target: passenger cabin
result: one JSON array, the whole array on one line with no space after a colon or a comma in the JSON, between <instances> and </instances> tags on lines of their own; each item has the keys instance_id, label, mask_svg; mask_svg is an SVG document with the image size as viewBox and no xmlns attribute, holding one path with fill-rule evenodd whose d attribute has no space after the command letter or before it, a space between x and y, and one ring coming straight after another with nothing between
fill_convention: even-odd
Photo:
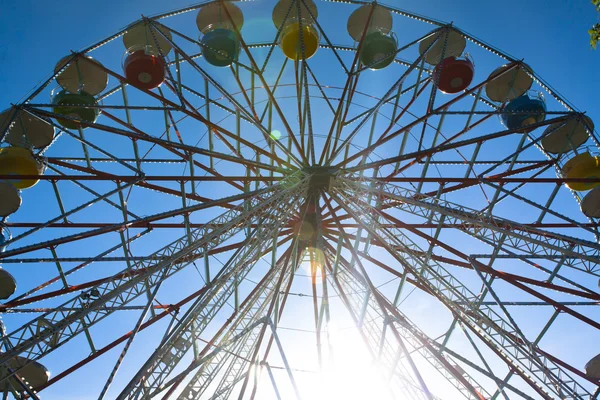
<instances>
[{"instance_id":1,"label":"passenger cabin","mask_svg":"<svg viewBox=\"0 0 600 400\"><path fill-rule=\"evenodd\" d=\"M225 67L230 66L233 62L238 60L240 49L240 43L237 32L240 32L244 23L244 19L242 11L233 3L229 1L215 2L201 8L197 15L196 22L198 29L201 33L200 37L201 51L204 58L209 64L218 67Z\"/></svg>"},{"instance_id":2,"label":"passenger cabin","mask_svg":"<svg viewBox=\"0 0 600 400\"><path fill-rule=\"evenodd\" d=\"M137 88L147 90L151 90L160 86L166 80L166 66L164 58L168 55L172 48L170 41L172 38L170 31L162 27L155 27L150 25L146 20L129 29L123 36L123 42L126 49L126 54L123 64L124 73L128 83Z\"/></svg>"},{"instance_id":3,"label":"passenger cabin","mask_svg":"<svg viewBox=\"0 0 600 400\"><path fill-rule=\"evenodd\" d=\"M380 6L375 3L370 3L362 6L355 10L350 16L347 23L347 29L349 34L354 40L358 44L359 58L363 65L373 70L378 70L386 67L391 64L394 60L397 48L397 40L395 35L392 30L393 21L391 12L387 8Z\"/></svg>"},{"instance_id":4,"label":"passenger cabin","mask_svg":"<svg viewBox=\"0 0 600 400\"><path fill-rule=\"evenodd\" d=\"M279 33L279 45L286 57L295 61L312 58L318 49L320 38L319 30L316 26L315 21L318 16L318 10L313 0L305 0L301 2L294 2L294 0L280 0L273 9L272 18L274 24Z\"/></svg>"},{"instance_id":5,"label":"passenger cabin","mask_svg":"<svg viewBox=\"0 0 600 400\"><path fill-rule=\"evenodd\" d=\"M426 38L419 43L419 51L426 63L435 66L432 76L434 83L441 92L447 94L455 94L464 91L472 82L474 75L474 62L467 54L463 55L466 47L466 40L464 36L455 29L449 27L440 31L434 31Z\"/></svg>"}]
</instances>

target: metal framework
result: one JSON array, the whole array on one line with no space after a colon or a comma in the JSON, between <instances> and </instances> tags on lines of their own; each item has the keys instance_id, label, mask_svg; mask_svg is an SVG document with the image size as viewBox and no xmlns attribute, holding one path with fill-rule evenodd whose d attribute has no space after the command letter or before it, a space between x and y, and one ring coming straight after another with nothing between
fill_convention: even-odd
<instances>
[{"instance_id":1,"label":"metal framework","mask_svg":"<svg viewBox=\"0 0 600 400\"><path fill-rule=\"evenodd\" d=\"M278 47L283 30L247 24L234 30L241 52L229 67L218 69L204 61L205 44L196 39L195 12L224 0L214 0L141 20L71 56L71 62L90 63L87 54L98 59L110 82L91 107L102 112L95 123L59 115L47 99L60 69L15 108L18 113L51 123L57 135L49 146L33 151L47 165L43 175L23 175L19 179L40 179L35 187L23 191L20 211L0 221L3 232L11 231L0 264L16 278L19 291L1 305L0 385L5 398L59 398L61 394L116 399L273 399L330 398L343 389L334 375L351 373L339 361L348 353L364 378L345 381L352 388L365 386L374 397L397 399L597 399L600 382L583 370L600 336L598 283L600 276L599 222L580 213L581 194L566 187L570 183L600 183L600 178L564 178L559 171L570 156L544 152L542 138L581 114L529 68L534 89L544 93L548 109L544 120L524 128L504 129L497 119L505 106L487 99L484 89L493 77L473 82L466 91L451 96L438 93L432 67L417 49L423 40L446 44L450 30L464 36L481 77L506 64L499 76L522 67L521 62L456 27L386 5L351 0L319 2L320 16L310 14L298 24L310 23L321 37L316 56L306 60L305 34L300 34L300 60L285 59ZM367 28L358 42L344 41L332 27L358 7L370 4L369 21L376 6L389 10L404 34L385 72L371 70L359 60ZM131 87L118 64L124 50L118 38L139 23L146 24L154 42L166 41L172 49L159 54L167 64L167 80L155 91ZM38 361L52 372L49 381L36 388L25 379L29 365ZM258 10L269 18L274 1L238 2L241 11ZM584 147L598 154L600 136L592 130ZM309 4L308 0L291 0L284 19ZM58 118L80 124L78 129L64 129ZM338 340L350 328L356 341ZM89 384L80 389L76 383L85 376ZM13 174L0 174L0 181L15 179ZM225 7L222 18L233 18Z\"/></svg>"}]
</instances>

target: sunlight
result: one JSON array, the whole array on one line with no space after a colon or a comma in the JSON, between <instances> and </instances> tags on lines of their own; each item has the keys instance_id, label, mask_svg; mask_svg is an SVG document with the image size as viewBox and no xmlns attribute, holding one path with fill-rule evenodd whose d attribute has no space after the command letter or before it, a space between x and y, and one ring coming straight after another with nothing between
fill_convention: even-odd
<instances>
[{"instance_id":1,"label":"sunlight","mask_svg":"<svg viewBox=\"0 0 600 400\"><path fill-rule=\"evenodd\" d=\"M388 384L382 376L385 376L375 363L366 349L363 341L355 327L345 328L338 328L333 322L329 326L329 345L324 345L323 364L323 371L315 380L315 384L310 387L301 387L302 393L314 399L323 400L338 399L353 400L376 399L390 399L391 397L387 389Z\"/></svg>"},{"instance_id":2,"label":"sunlight","mask_svg":"<svg viewBox=\"0 0 600 400\"><path fill-rule=\"evenodd\" d=\"M313 271L310 260L311 253L315 262L316 271L316 278L319 283L322 277L322 271L323 259L324 255L322 250L310 247L309 247L301 264L302 268L309 277L312 277Z\"/></svg>"}]
</instances>

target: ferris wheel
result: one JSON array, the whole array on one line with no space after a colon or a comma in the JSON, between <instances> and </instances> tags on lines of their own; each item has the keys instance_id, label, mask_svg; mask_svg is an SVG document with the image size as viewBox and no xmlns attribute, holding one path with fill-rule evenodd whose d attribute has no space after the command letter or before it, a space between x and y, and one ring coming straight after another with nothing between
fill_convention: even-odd
<instances>
[{"instance_id":1,"label":"ferris wheel","mask_svg":"<svg viewBox=\"0 0 600 400\"><path fill-rule=\"evenodd\" d=\"M600 292L600 141L591 119L566 101L535 73L535 67L512 57L454 26L376 2L292 0L235 2L215 0L139 20L86 49L57 57L56 69L28 98L0 114L0 285L2 340L0 351L0 388L5 398L194 399L596 399L600 393Z\"/></svg>"}]
</instances>

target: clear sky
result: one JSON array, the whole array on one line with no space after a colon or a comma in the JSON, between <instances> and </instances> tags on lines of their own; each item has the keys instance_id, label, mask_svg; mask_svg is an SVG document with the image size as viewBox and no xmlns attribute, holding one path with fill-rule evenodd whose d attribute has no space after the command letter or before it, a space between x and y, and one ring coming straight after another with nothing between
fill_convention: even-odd
<instances>
[{"instance_id":1,"label":"clear sky","mask_svg":"<svg viewBox=\"0 0 600 400\"><path fill-rule=\"evenodd\" d=\"M600 89L598 74L600 51L590 49L587 29L599 20L589 0L506 0L502 2L470 0L423 0L419 1L389 0L388 4L436 19L449 22L519 59L523 58L533 69L572 104L592 117L596 124L600 124L600 111L597 100ZM156 1L152 0L107 0L101 1L49 0L0 0L0 89L0 110L7 108L10 103L16 103L50 74L58 60L71 50L78 50L98 41L144 15L150 15L189 5L189 0ZM122 317L129 327L133 322L133 317ZM104 364L105 369L112 367L111 359ZM326 16L320 22L327 21ZM85 392L85 386L79 390Z\"/></svg>"},{"instance_id":2,"label":"clear sky","mask_svg":"<svg viewBox=\"0 0 600 400\"><path fill-rule=\"evenodd\" d=\"M592 117L599 114L597 100L600 87L598 76L599 51L591 51L586 30L599 20L589 0L508 0L501 2L466 0L429 0L419 1L393 0L389 4L442 21L453 22L462 29L532 65L537 73L580 109L588 111ZM191 4L186 0L173 0L166 2L141 0L92 2L71 0L44 1L26 0L0 0L0 35L2 42L0 49L0 86L2 90L0 97L0 108L4 109L11 103L19 100L51 71L58 59L71 50L76 50L91 44L144 15L150 15Z\"/></svg>"}]
</instances>

